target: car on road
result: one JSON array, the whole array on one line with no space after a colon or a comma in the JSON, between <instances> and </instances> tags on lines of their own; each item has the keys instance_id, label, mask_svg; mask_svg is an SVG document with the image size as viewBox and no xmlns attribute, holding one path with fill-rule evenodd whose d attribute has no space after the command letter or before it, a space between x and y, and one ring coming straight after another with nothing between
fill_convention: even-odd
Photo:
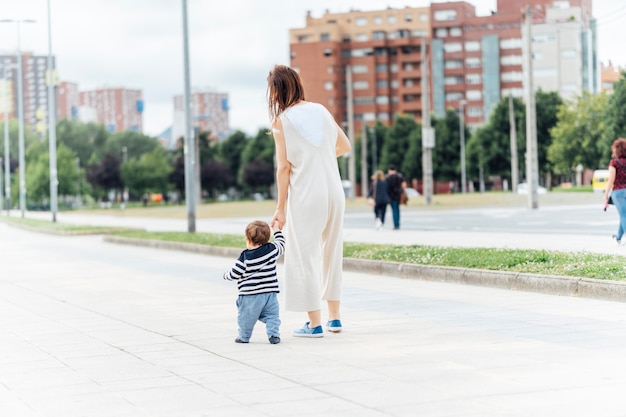
<instances>
[{"instance_id":1,"label":"car on road","mask_svg":"<svg viewBox=\"0 0 626 417\"><path fill-rule=\"evenodd\" d=\"M528 194L528 184L526 183L519 183L517 189L517 194ZM537 193L540 194L546 194L547 190L543 187L542 186L538 186Z\"/></svg>"}]
</instances>

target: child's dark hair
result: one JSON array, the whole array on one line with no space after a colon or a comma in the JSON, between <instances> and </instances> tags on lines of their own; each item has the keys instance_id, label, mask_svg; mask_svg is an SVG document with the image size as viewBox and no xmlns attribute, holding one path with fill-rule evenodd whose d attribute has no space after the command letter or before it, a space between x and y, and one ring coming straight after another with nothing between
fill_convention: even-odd
<instances>
[{"instance_id":1,"label":"child's dark hair","mask_svg":"<svg viewBox=\"0 0 626 417\"><path fill-rule=\"evenodd\" d=\"M271 231L269 225L265 222L256 220L252 222L247 226L245 231L247 239L249 239L252 244L257 245L262 245L268 243L271 235Z\"/></svg>"}]
</instances>

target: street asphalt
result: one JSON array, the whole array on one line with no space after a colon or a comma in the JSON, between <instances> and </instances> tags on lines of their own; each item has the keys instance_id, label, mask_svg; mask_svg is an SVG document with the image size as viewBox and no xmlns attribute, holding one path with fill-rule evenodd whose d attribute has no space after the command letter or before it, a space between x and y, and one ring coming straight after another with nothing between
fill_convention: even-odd
<instances>
[{"instance_id":1,"label":"street asphalt","mask_svg":"<svg viewBox=\"0 0 626 417\"><path fill-rule=\"evenodd\" d=\"M281 310L281 344L270 345L259 322L249 345L236 344L236 287L220 277L234 260L231 253L216 255L107 243L99 236L54 236L17 229L0 222L0 416L14 417L247 416L425 416L429 417L552 416L626 416L622 395L626 386L626 303L569 295L538 288L546 283L536 276L528 292L510 284L524 279L509 277L506 287L469 285L458 278L472 275L467 271L430 272L401 265L347 265L342 306L344 331L317 339L293 338L290 330L301 326L305 315ZM345 229L345 240L415 244L534 248L615 253L625 250L600 236L515 234L515 238L497 233L441 231L437 232ZM141 227L151 230L179 230L185 226L181 221L116 218L112 216L77 216L60 214L59 221ZM240 234L249 219L199 220L198 230ZM430 273L436 274L426 279L407 279Z\"/></svg>"}]
</instances>

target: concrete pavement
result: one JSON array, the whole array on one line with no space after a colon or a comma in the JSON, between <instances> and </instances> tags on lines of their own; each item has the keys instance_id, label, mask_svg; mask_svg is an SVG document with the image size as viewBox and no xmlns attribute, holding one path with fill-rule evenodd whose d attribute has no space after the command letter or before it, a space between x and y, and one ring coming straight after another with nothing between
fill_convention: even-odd
<instances>
[{"instance_id":1,"label":"concrete pavement","mask_svg":"<svg viewBox=\"0 0 626 417\"><path fill-rule=\"evenodd\" d=\"M289 331L303 324L303 314L281 311L283 342L270 346L259 323L249 345L233 343L236 332L235 286L219 277L232 261L228 258L106 244L98 237L60 237L31 233L0 225L0 416L20 417L209 416L481 416L626 416L621 395L626 387L626 304L622 303L431 282L349 272L345 274L343 309L344 332L315 340L292 338Z\"/></svg>"}]
</instances>

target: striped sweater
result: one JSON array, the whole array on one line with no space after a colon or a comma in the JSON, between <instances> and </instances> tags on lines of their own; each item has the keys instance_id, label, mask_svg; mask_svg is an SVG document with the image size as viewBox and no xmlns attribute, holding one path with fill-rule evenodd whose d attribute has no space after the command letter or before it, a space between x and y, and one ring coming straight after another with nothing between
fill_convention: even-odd
<instances>
[{"instance_id":1,"label":"striped sweater","mask_svg":"<svg viewBox=\"0 0 626 417\"><path fill-rule=\"evenodd\" d=\"M237 281L239 295L249 295L265 293L279 292L279 288L276 270L276 263L278 258L284 253L285 247L285 238L281 231L274 232L274 242L265 244L257 248L249 250L244 250L240 255L231 270L224 273L223 278L226 280Z\"/></svg>"}]
</instances>

